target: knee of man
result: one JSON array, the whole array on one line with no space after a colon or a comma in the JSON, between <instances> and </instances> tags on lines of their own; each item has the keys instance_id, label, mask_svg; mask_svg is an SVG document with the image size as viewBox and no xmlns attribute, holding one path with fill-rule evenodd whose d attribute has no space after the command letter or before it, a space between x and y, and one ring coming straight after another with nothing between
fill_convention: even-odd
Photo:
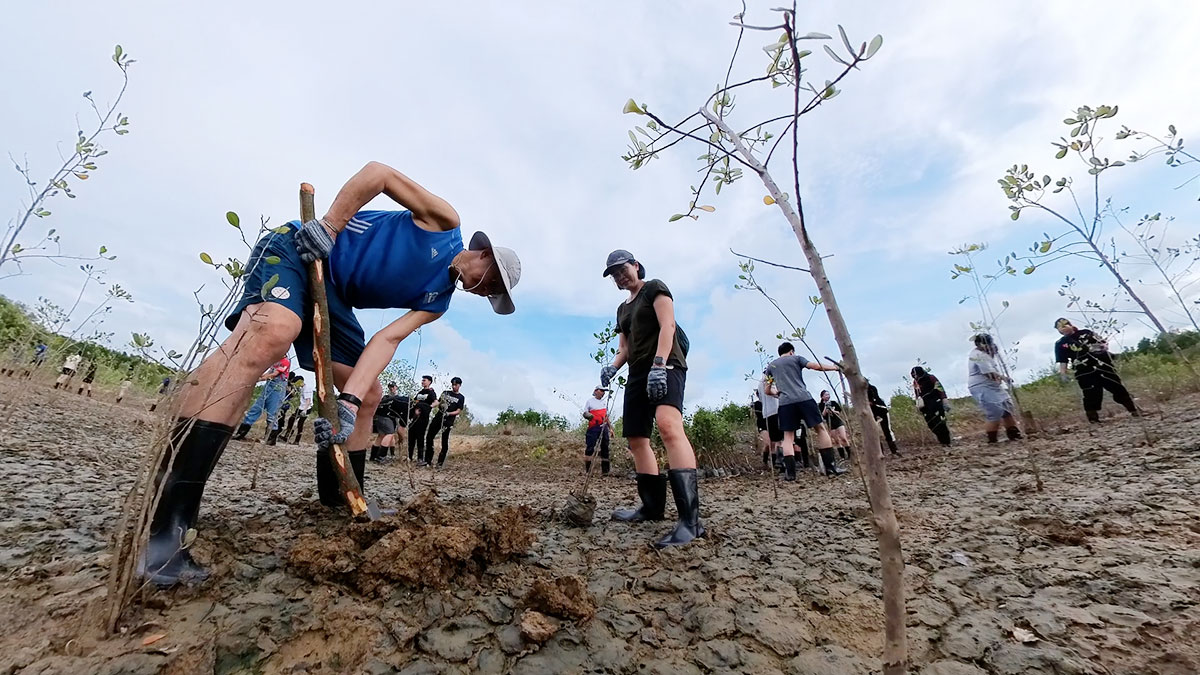
<instances>
[{"instance_id":1,"label":"knee of man","mask_svg":"<svg viewBox=\"0 0 1200 675\"><path fill-rule=\"evenodd\" d=\"M247 350L264 361L274 361L286 353L298 334L298 322L288 321L286 317L271 313L250 318L244 337L234 346L238 351Z\"/></svg>"}]
</instances>

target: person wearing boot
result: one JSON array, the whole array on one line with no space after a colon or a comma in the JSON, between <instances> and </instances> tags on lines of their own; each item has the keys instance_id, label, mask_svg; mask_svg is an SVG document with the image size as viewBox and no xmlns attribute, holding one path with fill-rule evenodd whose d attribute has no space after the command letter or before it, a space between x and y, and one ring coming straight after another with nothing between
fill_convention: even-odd
<instances>
[{"instance_id":1,"label":"person wearing boot","mask_svg":"<svg viewBox=\"0 0 1200 675\"><path fill-rule=\"evenodd\" d=\"M487 298L497 314L513 313L511 290L520 279L520 261L512 250L493 245L485 233L476 233L464 251L458 215L450 205L395 169L372 161L350 179L338 193L325 216L302 224L293 220L279 231L268 231L252 251L244 277L244 294L224 324L232 333L191 373L178 405L180 417L169 438L155 486L162 496L152 517L149 541L140 565L148 582L163 586L201 581L209 575L182 544L186 532L196 526L204 486L231 438L259 376L294 346L301 368L314 371L312 312L307 264L325 265L325 284L328 297L333 384L341 392L336 402L338 432L326 419L315 420L317 489L322 504L345 508L328 451L331 442L345 446L356 473L362 475L369 440L370 422L382 393L377 379L403 340L419 328L438 319L448 309L453 291L460 285L469 293ZM410 309L367 341L352 308ZM360 211L367 203L383 194L408 209L403 211Z\"/></svg>"},{"instance_id":2,"label":"person wearing boot","mask_svg":"<svg viewBox=\"0 0 1200 675\"><path fill-rule=\"evenodd\" d=\"M585 439L584 466L584 473L591 471L592 461L598 446L600 455L602 476L609 476L611 467L610 456L610 430L608 416L608 404L603 400L608 390L602 387L596 387L591 398L586 402L583 416L587 422Z\"/></svg>"},{"instance_id":3,"label":"person wearing boot","mask_svg":"<svg viewBox=\"0 0 1200 675\"><path fill-rule=\"evenodd\" d=\"M881 437L887 445L891 454L895 456L900 455L890 424L890 407L887 402L883 400L877 388L872 384L868 384L867 393L873 415L882 432ZM882 447L879 453L882 457Z\"/></svg>"},{"instance_id":4,"label":"person wearing boot","mask_svg":"<svg viewBox=\"0 0 1200 675\"><path fill-rule=\"evenodd\" d=\"M951 433L948 427L947 416L949 412L949 406L946 393L940 381L933 375L920 366L911 368L910 374L913 380L913 390L917 408L921 411L928 427L934 434L940 444L947 447L951 446Z\"/></svg>"},{"instance_id":5,"label":"person wearing boot","mask_svg":"<svg viewBox=\"0 0 1200 675\"><path fill-rule=\"evenodd\" d=\"M832 440L820 408L804 384L802 372L806 369L817 371L837 371L837 366L811 361L795 353L794 346L789 342L784 342L776 349L780 357L768 364L767 373L774 381L774 389L779 398L779 424L783 434L783 460L785 481L796 481L796 469L795 452L797 431L807 427L814 431L816 448L824 465L826 475L832 478L845 472L836 466Z\"/></svg>"},{"instance_id":6,"label":"person wearing boot","mask_svg":"<svg viewBox=\"0 0 1200 675\"><path fill-rule=\"evenodd\" d=\"M762 404L763 428L761 433L765 446L763 457L764 467L768 470L774 469L778 471L783 471L783 460L782 443L785 435L780 427L778 414L780 405L779 398L772 378L764 371L758 386L757 393Z\"/></svg>"},{"instance_id":7,"label":"person wearing boot","mask_svg":"<svg viewBox=\"0 0 1200 675\"><path fill-rule=\"evenodd\" d=\"M87 397L92 398L92 389L97 370L97 365L94 361L90 363L77 393L79 395L83 395L86 390Z\"/></svg>"},{"instance_id":8,"label":"person wearing boot","mask_svg":"<svg viewBox=\"0 0 1200 675\"><path fill-rule=\"evenodd\" d=\"M288 417L287 426L282 436L284 443L299 444L303 431L304 424L312 408L313 387L305 381L299 388L299 400L293 413Z\"/></svg>"},{"instance_id":9,"label":"person wearing boot","mask_svg":"<svg viewBox=\"0 0 1200 675\"><path fill-rule=\"evenodd\" d=\"M285 356L269 368L259 377L258 382L264 383L259 395L244 417L232 440L244 440L253 425L265 412L267 417L268 436L278 430L278 416L287 391L287 385L290 368L290 360Z\"/></svg>"},{"instance_id":10,"label":"person wearing boot","mask_svg":"<svg viewBox=\"0 0 1200 675\"><path fill-rule=\"evenodd\" d=\"M823 418L829 430L830 437L838 456L843 459L849 459L850 449L850 442L843 409L839 402L832 400L830 392L823 389L820 393L820 407ZM843 397L849 399L844 391Z\"/></svg>"},{"instance_id":11,"label":"person wearing boot","mask_svg":"<svg viewBox=\"0 0 1200 675\"><path fill-rule=\"evenodd\" d=\"M372 433L376 435L371 451L369 460L377 462L385 460L393 447L398 425L398 414L397 407L403 399L399 394L397 382L389 382L386 393L381 400L372 421Z\"/></svg>"},{"instance_id":12,"label":"person wearing boot","mask_svg":"<svg viewBox=\"0 0 1200 675\"><path fill-rule=\"evenodd\" d=\"M432 388L433 380L432 376L426 375L421 378L421 389L411 397L408 448L409 462L414 461L414 449L416 453L417 466L427 466L428 462L424 459L425 438L428 428L433 405L436 401L436 394Z\"/></svg>"},{"instance_id":13,"label":"person wearing boot","mask_svg":"<svg viewBox=\"0 0 1200 675\"><path fill-rule=\"evenodd\" d=\"M166 395L170 388L171 382L171 377L164 377L160 383L160 387L157 393L160 401L164 395ZM149 411L152 412L156 411L158 401L156 401L150 406Z\"/></svg>"},{"instance_id":14,"label":"person wearing boot","mask_svg":"<svg viewBox=\"0 0 1200 675\"><path fill-rule=\"evenodd\" d=\"M1140 412L1117 372L1108 349L1107 341L1086 329L1077 329L1067 318L1058 318L1054 326L1062 336L1055 344L1055 354L1060 376L1064 381L1068 380L1068 363L1073 367L1075 379L1081 390L1085 415L1090 423L1099 423L1104 390L1110 391L1114 401L1127 409L1132 416L1139 416Z\"/></svg>"},{"instance_id":15,"label":"person wearing boot","mask_svg":"<svg viewBox=\"0 0 1200 675\"><path fill-rule=\"evenodd\" d=\"M978 404L985 418L985 431L988 443L997 443L1000 424L1004 425L1009 440L1019 440L1022 436L1013 413L1015 405L1005 385L1008 381L1004 375L997 361L998 348L990 334L982 333L973 337L975 348L968 357L968 389Z\"/></svg>"},{"instance_id":16,"label":"person wearing boot","mask_svg":"<svg viewBox=\"0 0 1200 675\"><path fill-rule=\"evenodd\" d=\"M73 378L83 358L82 353L78 353L68 356L64 361L60 375L56 380L54 388L69 389L70 380Z\"/></svg>"},{"instance_id":17,"label":"person wearing boot","mask_svg":"<svg viewBox=\"0 0 1200 675\"><path fill-rule=\"evenodd\" d=\"M441 440L441 447L438 454L436 466L441 469L444 465L448 454L450 434L455 421L465 408L465 397L460 391L463 381L458 377L452 377L451 382L451 389L443 391L436 403L436 411L431 418L426 432L425 451L425 464L433 464L434 441L440 434Z\"/></svg>"},{"instance_id":18,"label":"person wearing boot","mask_svg":"<svg viewBox=\"0 0 1200 675\"><path fill-rule=\"evenodd\" d=\"M628 292L628 297L617 307L616 326L620 345L612 364L601 368L601 387L607 387L622 365L629 365L624 395L623 432L633 456L641 505L637 508L614 511L612 519L624 522L658 521L664 519L667 485L669 481L678 513L678 522L672 531L655 544L660 548L687 544L707 534L700 519L696 456L684 430L682 411L686 380L686 337L676 324L673 297L665 283L656 279L646 281L645 267L626 250L616 250L609 254L602 277L612 277L618 289ZM650 445L651 433L655 423L666 449L670 469L666 478L660 475L656 456Z\"/></svg>"}]
</instances>

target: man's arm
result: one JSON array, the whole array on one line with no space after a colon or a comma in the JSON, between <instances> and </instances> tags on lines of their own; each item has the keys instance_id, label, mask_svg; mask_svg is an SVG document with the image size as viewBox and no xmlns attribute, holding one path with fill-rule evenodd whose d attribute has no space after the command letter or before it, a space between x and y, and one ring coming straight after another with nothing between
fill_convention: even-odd
<instances>
[{"instance_id":1,"label":"man's arm","mask_svg":"<svg viewBox=\"0 0 1200 675\"><path fill-rule=\"evenodd\" d=\"M361 398L370 390L382 372L391 361L400 342L419 328L439 318L442 314L416 310L411 310L373 336L360 356L343 391Z\"/></svg>"},{"instance_id":2,"label":"man's arm","mask_svg":"<svg viewBox=\"0 0 1200 675\"><path fill-rule=\"evenodd\" d=\"M418 226L431 231L448 231L459 227L460 219L456 211L443 199L433 194L399 171L379 162L369 162L342 187L322 220L338 234L343 230L351 217L378 195L384 194L412 212L414 220Z\"/></svg>"},{"instance_id":3,"label":"man's arm","mask_svg":"<svg viewBox=\"0 0 1200 675\"><path fill-rule=\"evenodd\" d=\"M805 368L817 371L838 371L839 369L835 364L825 364L815 361L807 361L804 366Z\"/></svg>"},{"instance_id":4,"label":"man's arm","mask_svg":"<svg viewBox=\"0 0 1200 675\"><path fill-rule=\"evenodd\" d=\"M660 357L665 361L669 358L673 347L676 327L674 316L673 301L671 297L665 294L660 294L653 301L654 310L660 326L655 356Z\"/></svg>"}]
</instances>

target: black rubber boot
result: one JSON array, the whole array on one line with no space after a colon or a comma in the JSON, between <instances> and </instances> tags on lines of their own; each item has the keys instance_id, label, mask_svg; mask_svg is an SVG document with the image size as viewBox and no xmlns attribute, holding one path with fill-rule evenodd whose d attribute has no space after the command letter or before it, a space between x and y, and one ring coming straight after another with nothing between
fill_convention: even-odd
<instances>
[{"instance_id":1,"label":"black rubber boot","mask_svg":"<svg viewBox=\"0 0 1200 675\"><path fill-rule=\"evenodd\" d=\"M1091 423L1100 423L1099 411L1087 410L1085 413L1087 420Z\"/></svg>"},{"instance_id":2,"label":"black rubber boot","mask_svg":"<svg viewBox=\"0 0 1200 675\"><path fill-rule=\"evenodd\" d=\"M794 455L790 456L786 455L783 457L784 469L784 481L793 482L796 480L796 459Z\"/></svg>"},{"instance_id":3,"label":"black rubber boot","mask_svg":"<svg viewBox=\"0 0 1200 675\"><path fill-rule=\"evenodd\" d=\"M271 446L276 446L278 438L281 432L278 428L274 430L270 431L266 440L266 445Z\"/></svg>"},{"instance_id":4,"label":"black rubber boot","mask_svg":"<svg viewBox=\"0 0 1200 675\"><path fill-rule=\"evenodd\" d=\"M834 450L833 448L823 448L818 451L825 466L825 476L834 477L845 473L845 470L837 467Z\"/></svg>"},{"instance_id":5,"label":"black rubber boot","mask_svg":"<svg viewBox=\"0 0 1200 675\"><path fill-rule=\"evenodd\" d=\"M809 454L807 448L800 448L799 453L802 468L806 469L810 468L811 464Z\"/></svg>"},{"instance_id":6,"label":"black rubber boot","mask_svg":"<svg viewBox=\"0 0 1200 675\"><path fill-rule=\"evenodd\" d=\"M371 461L379 461L380 457L380 446L376 445L373 445L370 450L369 459Z\"/></svg>"},{"instance_id":7,"label":"black rubber boot","mask_svg":"<svg viewBox=\"0 0 1200 675\"><path fill-rule=\"evenodd\" d=\"M998 442L998 431L986 431L987 437L987 443L991 444Z\"/></svg>"},{"instance_id":8,"label":"black rubber boot","mask_svg":"<svg viewBox=\"0 0 1200 675\"><path fill-rule=\"evenodd\" d=\"M340 508L343 504L338 480L327 451L317 448L316 455L316 476L319 500L321 504L331 508Z\"/></svg>"},{"instance_id":9,"label":"black rubber boot","mask_svg":"<svg viewBox=\"0 0 1200 675\"><path fill-rule=\"evenodd\" d=\"M1015 440L1019 440L1023 438L1023 436L1020 431L1018 427L1007 427L1006 432L1007 438L1011 441Z\"/></svg>"},{"instance_id":10,"label":"black rubber boot","mask_svg":"<svg viewBox=\"0 0 1200 675\"><path fill-rule=\"evenodd\" d=\"M656 543L657 548L686 545L697 538L702 538L707 534L699 516L698 482L696 469L671 469L668 474L671 487L678 514L678 520L675 529Z\"/></svg>"},{"instance_id":11,"label":"black rubber boot","mask_svg":"<svg viewBox=\"0 0 1200 675\"><path fill-rule=\"evenodd\" d=\"M246 437L252 426L252 425L243 423L238 427L237 431L233 436L233 440L244 440Z\"/></svg>"},{"instance_id":12,"label":"black rubber boot","mask_svg":"<svg viewBox=\"0 0 1200 675\"><path fill-rule=\"evenodd\" d=\"M232 436L233 428L218 423L180 418L170 436L169 447L158 470L155 485L161 487L161 496L151 523L149 540L139 567L142 577L161 587L202 582L209 577L209 572L195 562L184 545L187 532L195 527L205 484Z\"/></svg>"},{"instance_id":13,"label":"black rubber boot","mask_svg":"<svg viewBox=\"0 0 1200 675\"><path fill-rule=\"evenodd\" d=\"M777 474L783 473L784 469L783 463L783 459L784 455L781 447L776 449L774 455L774 466Z\"/></svg>"},{"instance_id":14,"label":"black rubber boot","mask_svg":"<svg viewBox=\"0 0 1200 675\"><path fill-rule=\"evenodd\" d=\"M647 474L637 473L637 483L638 493L642 503L640 507L635 509L622 509L612 512L612 519L617 521L628 522L661 521L664 517L666 496L667 478L661 474Z\"/></svg>"},{"instance_id":15,"label":"black rubber boot","mask_svg":"<svg viewBox=\"0 0 1200 675\"><path fill-rule=\"evenodd\" d=\"M347 453L354 474L359 484L360 491L365 494L365 475L366 459L367 449L361 449L363 450L351 451Z\"/></svg>"},{"instance_id":16,"label":"black rubber boot","mask_svg":"<svg viewBox=\"0 0 1200 675\"><path fill-rule=\"evenodd\" d=\"M610 475L611 465L610 460L601 459L601 475L606 476Z\"/></svg>"},{"instance_id":17,"label":"black rubber boot","mask_svg":"<svg viewBox=\"0 0 1200 675\"><path fill-rule=\"evenodd\" d=\"M762 452L762 461L764 468L769 470L771 467L771 454L769 449Z\"/></svg>"}]
</instances>

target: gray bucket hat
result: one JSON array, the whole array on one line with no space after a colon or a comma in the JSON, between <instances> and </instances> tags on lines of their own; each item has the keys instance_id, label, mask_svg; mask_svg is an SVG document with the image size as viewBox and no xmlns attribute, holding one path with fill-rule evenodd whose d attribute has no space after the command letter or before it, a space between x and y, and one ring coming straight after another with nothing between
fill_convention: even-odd
<instances>
[{"instance_id":1,"label":"gray bucket hat","mask_svg":"<svg viewBox=\"0 0 1200 675\"><path fill-rule=\"evenodd\" d=\"M505 289L504 293L487 296L497 314L505 315L513 313L515 309L511 296L511 290L518 284L521 274L521 264L517 255L512 249L498 246L493 246L488 236L481 231L477 231L472 237L469 244L469 250L478 250L491 249L495 260Z\"/></svg>"}]
</instances>

